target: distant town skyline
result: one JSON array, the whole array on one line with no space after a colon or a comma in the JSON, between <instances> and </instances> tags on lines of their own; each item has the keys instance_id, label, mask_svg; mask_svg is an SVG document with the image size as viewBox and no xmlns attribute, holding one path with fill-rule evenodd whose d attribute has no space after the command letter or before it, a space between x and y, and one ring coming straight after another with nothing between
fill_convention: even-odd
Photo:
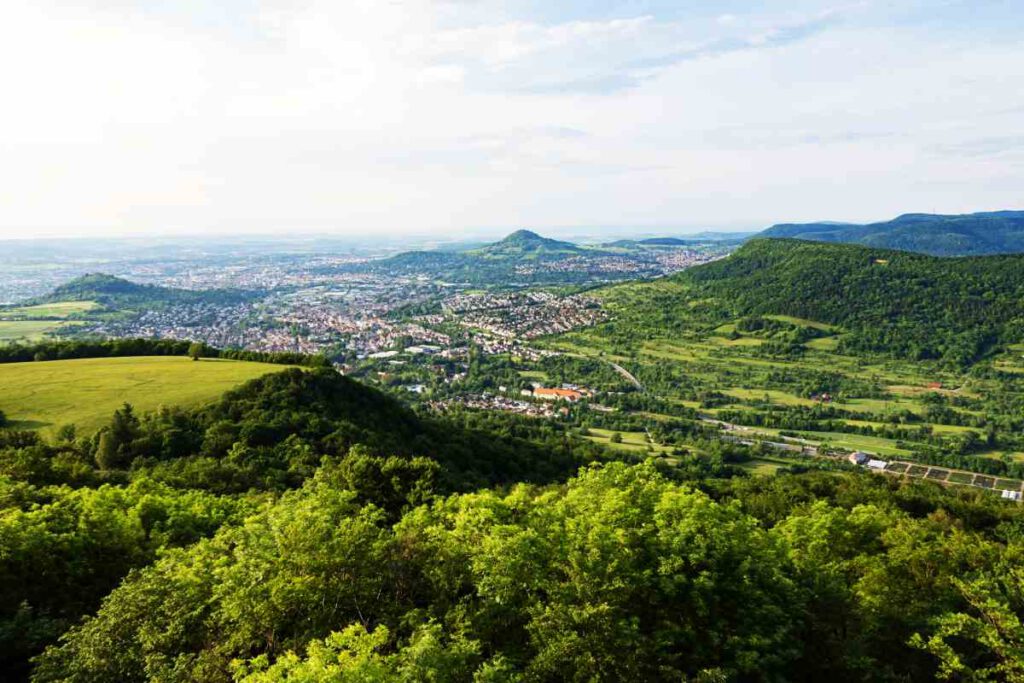
<instances>
[{"instance_id":1,"label":"distant town skyline","mask_svg":"<svg viewBox=\"0 0 1024 683\"><path fill-rule=\"evenodd\" d=\"M227 0L217 3L152 0L40 0L7 8L0 30L0 68L7 95L0 119L0 240L58 237L323 235L488 239L521 227L557 237L759 230L777 222L886 220L904 212L962 213L1024 207L1024 14L1010 2L897 0L680 3L652 0L549 3L536 0Z\"/></svg>"}]
</instances>

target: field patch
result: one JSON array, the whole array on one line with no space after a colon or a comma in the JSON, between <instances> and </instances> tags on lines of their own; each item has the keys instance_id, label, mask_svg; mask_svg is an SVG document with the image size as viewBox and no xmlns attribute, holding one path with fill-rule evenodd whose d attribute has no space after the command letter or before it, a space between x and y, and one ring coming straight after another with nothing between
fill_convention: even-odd
<instances>
[{"instance_id":1,"label":"field patch","mask_svg":"<svg viewBox=\"0 0 1024 683\"><path fill-rule=\"evenodd\" d=\"M673 449L669 447L651 443L644 432L619 432L622 440L618 444L611 441L612 435L616 433L612 430L590 428L587 439L616 450L625 451L636 453L649 452L653 454L670 454Z\"/></svg>"},{"instance_id":2,"label":"field patch","mask_svg":"<svg viewBox=\"0 0 1024 683\"><path fill-rule=\"evenodd\" d=\"M196 362L184 357L125 357L0 364L0 408L17 427L51 432L59 426L74 423L83 434L91 433L106 423L113 411L128 401L140 412L155 410L161 406L193 407L214 401L227 391L242 383L265 374L282 370L283 366L262 363L209 359Z\"/></svg>"},{"instance_id":3,"label":"field patch","mask_svg":"<svg viewBox=\"0 0 1024 683\"><path fill-rule=\"evenodd\" d=\"M67 301L19 307L4 310L0 310L0 317L41 318L66 318L72 315L88 312L98 307L98 303L91 301Z\"/></svg>"},{"instance_id":4,"label":"field patch","mask_svg":"<svg viewBox=\"0 0 1024 683\"><path fill-rule=\"evenodd\" d=\"M816 321L784 315L763 315L764 318L786 323L800 327L806 327L832 333L838 330L836 326Z\"/></svg>"},{"instance_id":5,"label":"field patch","mask_svg":"<svg viewBox=\"0 0 1024 683\"><path fill-rule=\"evenodd\" d=\"M758 476L769 476L773 475L780 469L788 465L777 461L765 459L752 459L738 464L738 466L753 475Z\"/></svg>"},{"instance_id":6,"label":"field patch","mask_svg":"<svg viewBox=\"0 0 1024 683\"><path fill-rule=\"evenodd\" d=\"M835 351L838 347L839 341L838 337L832 336L828 337L821 337L804 342L804 346L810 349L827 352Z\"/></svg>"},{"instance_id":7,"label":"field patch","mask_svg":"<svg viewBox=\"0 0 1024 683\"><path fill-rule=\"evenodd\" d=\"M910 451L896 446L894 440L879 437L837 432L801 431L801 433L812 439L830 443L834 447L879 454L885 456L904 456L911 455Z\"/></svg>"},{"instance_id":8,"label":"field patch","mask_svg":"<svg viewBox=\"0 0 1024 683\"><path fill-rule=\"evenodd\" d=\"M789 393L778 390L770 389L753 389L749 388L733 387L722 391L723 394L743 400L748 400L761 401L767 398L769 403L791 406L795 405L800 406L813 407L819 403L810 399L799 397Z\"/></svg>"},{"instance_id":9,"label":"field patch","mask_svg":"<svg viewBox=\"0 0 1024 683\"><path fill-rule=\"evenodd\" d=\"M51 320L47 321L41 320L0 320L0 344L18 342L33 342L38 341L62 327L77 324L75 323Z\"/></svg>"}]
</instances>

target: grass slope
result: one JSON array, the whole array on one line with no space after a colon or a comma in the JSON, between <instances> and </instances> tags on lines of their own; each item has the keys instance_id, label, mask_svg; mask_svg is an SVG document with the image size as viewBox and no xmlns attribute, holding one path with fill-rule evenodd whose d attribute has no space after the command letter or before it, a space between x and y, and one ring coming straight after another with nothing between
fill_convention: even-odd
<instances>
[{"instance_id":1,"label":"grass slope","mask_svg":"<svg viewBox=\"0 0 1024 683\"><path fill-rule=\"evenodd\" d=\"M0 320L0 344L15 342L35 342L43 340L48 335L61 327L72 324L60 321L40 320Z\"/></svg>"},{"instance_id":2,"label":"grass slope","mask_svg":"<svg viewBox=\"0 0 1024 683\"><path fill-rule=\"evenodd\" d=\"M16 342L38 342L62 327L75 324L65 320L71 316L86 313L96 307L95 301L66 301L51 304L17 307L0 307L0 344Z\"/></svg>"},{"instance_id":3,"label":"grass slope","mask_svg":"<svg viewBox=\"0 0 1024 683\"><path fill-rule=\"evenodd\" d=\"M60 301L58 302L28 306L23 306L0 310L0 317L7 318L46 319L63 319L73 315L85 313L99 307L95 301Z\"/></svg>"},{"instance_id":4,"label":"grass slope","mask_svg":"<svg viewBox=\"0 0 1024 683\"><path fill-rule=\"evenodd\" d=\"M182 357L123 357L4 364L0 365L0 407L16 427L50 431L62 425L73 423L85 434L105 424L115 409L127 401L142 411L155 409L162 405L195 406L214 401L226 391L244 382L268 373L282 370L283 366L260 363L207 359L197 363Z\"/></svg>"}]
</instances>

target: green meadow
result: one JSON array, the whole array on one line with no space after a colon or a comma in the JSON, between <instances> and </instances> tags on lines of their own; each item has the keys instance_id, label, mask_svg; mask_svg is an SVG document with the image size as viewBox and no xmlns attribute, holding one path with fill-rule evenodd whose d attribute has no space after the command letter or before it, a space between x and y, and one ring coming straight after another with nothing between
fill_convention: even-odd
<instances>
[{"instance_id":1,"label":"green meadow","mask_svg":"<svg viewBox=\"0 0 1024 683\"><path fill-rule=\"evenodd\" d=\"M61 328L81 323L67 319L73 316L79 316L95 309L97 304L91 301L67 301L29 306L6 308L0 308L0 344L9 343L29 343L41 341Z\"/></svg>"},{"instance_id":2,"label":"green meadow","mask_svg":"<svg viewBox=\"0 0 1024 683\"><path fill-rule=\"evenodd\" d=\"M5 317L40 318L66 318L70 316L91 311L98 307L98 303L91 301L67 301L63 302L48 303L31 306L23 306L0 311L0 316Z\"/></svg>"},{"instance_id":3,"label":"green meadow","mask_svg":"<svg viewBox=\"0 0 1024 683\"><path fill-rule=\"evenodd\" d=\"M791 464L783 460L764 458L757 458L739 464L739 467L756 476L770 476L775 474L778 470Z\"/></svg>"},{"instance_id":4,"label":"green meadow","mask_svg":"<svg viewBox=\"0 0 1024 683\"><path fill-rule=\"evenodd\" d=\"M31 342L40 341L47 335L68 324L62 321L32 320L0 320L0 343Z\"/></svg>"},{"instance_id":5,"label":"green meadow","mask_svg":"<svg viewBox=\"0 0 1024 683\"><path fill-rule=\"evenodd\" d=\"M636 453L671 454L672 448L658 444L651 443L644 432L631 432L625 431L619 432L622 439L619 443L612 442L611 438L615 431L606 429L590 428L590 434L586 438L591 441L598 443L616 450Z\"/></svg>"},{"instance_id":6,"label":"green meadow","mask_svg":"<svg viewBox=\"0 0 1024 683\"><path fill-rule=\"evenodd\" d=\"M192 407L214 401L226 391L242 383L265 374L282 370L283 366L262 363L209 359L196 362L184 357L125 357L0 364L0 408L16 427L51 432L62 425L74 423L82 433L89 433L104 425L114 410L127 401L140 411L151 411L163 405Z\"/></svg>"}]
</instances>

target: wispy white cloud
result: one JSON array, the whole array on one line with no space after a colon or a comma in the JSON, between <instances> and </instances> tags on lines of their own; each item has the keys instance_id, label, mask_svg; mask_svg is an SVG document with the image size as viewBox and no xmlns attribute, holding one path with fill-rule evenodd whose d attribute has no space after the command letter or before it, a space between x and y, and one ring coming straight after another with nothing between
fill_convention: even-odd
<instances>
[{"instance_id":1,"label":"wispy white cloud","mask_svg":"<svg viewBox=\"0 0 1024 683\"><path fill-rule=\"evenodd\" d=\"M589 225L754 226L774 220L811 218L868 219L912 209L954 211L1020 204L1019 146L1024 95L1024 49L992 7L950 5L924 13L917 0L886 4L734 3L724 12L684 13L677 3L629 3L597 14L581 3L524 11L524 4L491 0L236 0L155 4L97 0L90 4L40 0L6 9L0 29L0 79L6 92L0 125L0 236L102 232L337 230L405 231Z\"/></svg>"}]
</instances>

